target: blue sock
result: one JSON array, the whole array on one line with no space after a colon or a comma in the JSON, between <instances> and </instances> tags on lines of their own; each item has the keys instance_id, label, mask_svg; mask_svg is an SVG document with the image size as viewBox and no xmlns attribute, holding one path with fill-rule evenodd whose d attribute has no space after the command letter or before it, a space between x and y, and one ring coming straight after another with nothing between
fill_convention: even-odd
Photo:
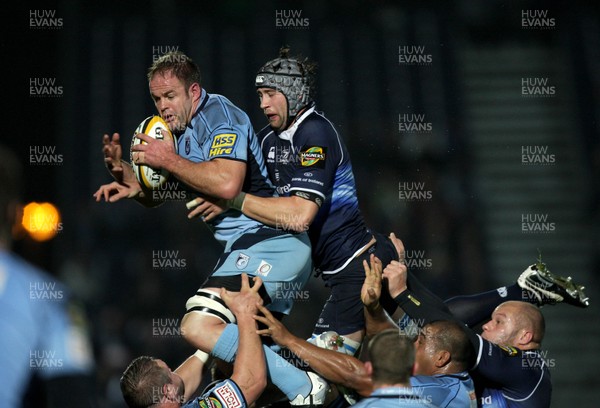
<instances>
[{"instance_id":1,"label":"blue sock","mask_svg":"<svg viewBox=\"0 0 600 408\"><path fill-rule=\"evenodd\" d=\"M272 383L276 386L291 400L299 394L305 397L309 394L312 388L311 382L307 374L303 371L295 367L268 347L263 345L263 349L265 354L267 367L267 373ZM234 324L228 324L217 341L210 354L227 362L233 362L238 346L238 327Z\"/></svg>"}]
</instances>

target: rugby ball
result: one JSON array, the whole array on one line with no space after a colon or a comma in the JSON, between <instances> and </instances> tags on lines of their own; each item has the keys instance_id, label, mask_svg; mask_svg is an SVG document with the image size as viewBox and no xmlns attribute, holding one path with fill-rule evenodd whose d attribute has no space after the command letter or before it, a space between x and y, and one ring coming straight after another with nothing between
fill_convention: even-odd
<instances>
[{"instance_id":1,"label":"rugby ball","mask_svg":"<svg viewBox=\"0 0 600 408\"><path fill-rule=\"evenodd\" d=\"M131 147L141 143L147 144L134 136L140 133L145 134L157 140L164 140L172 143L177 151L177 143L166 122L159 116L154 115L144 119L136 129L131 143ZM169 172L163 169L155 169L149 166L141 164L141 165L136 164L133 159L133 150L130 149L130 160L132 168L137 179L142 186L147 189L154 190L158 189L166 183L169 177Z\"/></svg>"}]
</instances>

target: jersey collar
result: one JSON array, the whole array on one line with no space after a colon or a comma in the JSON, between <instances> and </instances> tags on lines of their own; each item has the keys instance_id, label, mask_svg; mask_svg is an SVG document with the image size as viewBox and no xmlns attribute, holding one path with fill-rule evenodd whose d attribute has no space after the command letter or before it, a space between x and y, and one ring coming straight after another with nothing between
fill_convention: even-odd
<instances>
[{"instance_id":1,"label":"jersey collar","mask_svg":"<svg viewBox=\"0 0 600 408\"><path fill-rule=\"evenodd\" d=\"M299 126L315 109L314 105L301 114L291 126L287 129L278 134L279 138L286 140L291 140L296 131Z\"/></svg>"},{"instance_id":2,"label":"jersey collar","mask_svg":"<svg viewBox=\"0 0 600 408\"><path fill-rule=\"evenodd\" d=\"M206 92L204 88L201 89L201 94L200 101L201 101L189 122L187 126L188 128L193 129L193 123L195 119L202 110L206 104L209 98L209 94Z\"/></svg>"}]
</instances>

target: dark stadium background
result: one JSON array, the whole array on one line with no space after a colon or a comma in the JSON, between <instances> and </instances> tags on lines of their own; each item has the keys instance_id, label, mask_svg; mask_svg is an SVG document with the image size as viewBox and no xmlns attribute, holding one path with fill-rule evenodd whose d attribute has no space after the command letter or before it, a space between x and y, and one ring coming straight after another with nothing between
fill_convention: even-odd
<instances>
[{"instance_id":1,"label":"dark stadium background","mask_svg":"<svg viewBox=\"0 0 600 408\"><path fill-rule=\"evenodd\" d=\"M600 325L598 263L600 147L598 115L600 108L600 22L598 8L585 1L341 1L317 2L232 0L219 2L153 1L145 3L64 1L39 4L13 13L2 47L8 71L5 112L11 120L2 141L15 149L26 166L26 200L55 202L62 213L62 231L50 242L38 243L22 238L14 246L21 254L66 282L87 309L97 368L96 379L99 407L123 407L117 381L125 365L138 354L156 354L175 367L192 349L178 336L157 335L153 328L182 317L185 301L211 270L221 250L200 221L188 221L182 202L168 203L157 209L147 210L132 202L95 204L91 194L110 179L103 166L100 143L102 133L120 132L126 148L138 123L153 111L144 73L157 53L170 47L186 52L200 65L206 90L224 95L248 112L257 130L265 125L253 87L254 72L284 44L319 63L317 106L337 125L352 155L363 214L372 228L385 233L396 231L413 255L415 269L434 291L444 297L484 290L513 282L521 271L536 260L538 247L551 270L585 283L593 305L585 311L568 306L546 307L548 360L553 364L554 406L597 406ZM294 332L307 337L327 293L317 278L308 285L309 300L299 301L287 323ZM32 146L51 146L63 159L59 166L32 165L28 154ZM29 19L30 10L53 10L63 23L54 29L31 29ZM31 78L50 78L63 89L60 97L32 97L29 88ZM523 95L522 85L525 78L545 79L552 96ZM523 26L523 10L539 10L553 22L543 28ZM523 154L531 146L541 147L552 164L526 163ZM546 233L525 230L521 221L532 214L545 217ZM153 268L154 251L167 251L180 267ZM420 47L424 65L412 65L400 60L407 47ZM284 10L302 18L294 27L278 24L276 16ZM408 117L423 125L420 134L400 130ZM400 195L410 186L421 191L420 200L410 201Z\"/></svg>"}]
</instances>

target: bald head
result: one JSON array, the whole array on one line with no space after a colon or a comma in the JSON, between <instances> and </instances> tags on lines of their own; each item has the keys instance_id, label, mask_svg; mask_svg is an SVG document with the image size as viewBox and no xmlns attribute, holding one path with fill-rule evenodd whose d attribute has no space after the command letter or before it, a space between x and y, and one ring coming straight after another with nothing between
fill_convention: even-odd
<instances>
[{"instance_id":1,"label":"bald head","mask_svg":"<svg viewBox=\"0 0 600 408\"><path fill-rule=\"evenodd\" d=\"M541 344L545 333L545 320L539 308L532 304L524 302L514 301L504 303L513 306L517 317L516 322L519 329L531 331L533 334L532 341Z\"/></svg>"},{"instance_id":2,"label":"bald head","mask_svg":"<svg viewBox=\"0 0 600 408\"><path fill-rule=\"evenodd\" d=\"M483 330L482 337L487 340L496 344L516 347L523 350L526 350L539 348L543 339L545 330L545 322L543 316L537 307L529 303L518 301L507 301L498 306L492 314L492 319L483 326Z\"/></svg>"}]
</instances>

